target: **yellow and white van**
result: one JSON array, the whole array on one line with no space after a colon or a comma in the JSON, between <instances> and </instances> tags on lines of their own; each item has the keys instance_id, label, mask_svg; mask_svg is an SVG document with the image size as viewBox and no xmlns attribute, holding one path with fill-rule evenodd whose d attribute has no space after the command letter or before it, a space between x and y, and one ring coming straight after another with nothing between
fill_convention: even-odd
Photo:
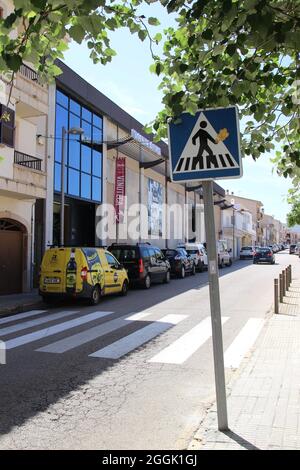
<instances>
[{"instance_id":1,"label":"yellow and white van","mask_svg":"<svg viewBox=\"0 0 300 470\"><path fill-rule=\"evenodd\" d=\"M61 297L79 297L88 298L91 304L96 305L100 300L101 296L109 294L118 293L126 296L129 284L127 273L123 267L112 254L103 248L69 247L54 247L47 250L44 255L41 266L40 275L39 292L45 302L51 301L51 299Z\"/></svg>"}]
</instances>

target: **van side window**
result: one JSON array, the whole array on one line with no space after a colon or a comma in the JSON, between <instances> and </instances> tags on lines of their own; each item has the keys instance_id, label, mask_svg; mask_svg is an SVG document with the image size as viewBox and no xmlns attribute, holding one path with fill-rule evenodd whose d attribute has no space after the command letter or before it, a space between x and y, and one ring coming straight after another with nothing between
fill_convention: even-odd
<instances>
[{"instance_id":1,"label":"van side window","mask_svg":"<svg viewBox=\"0 0 300 470\"><path fill-rule=\"evenodd\" d=\"M116 259L113 255L107 252L105 252L105 254L107 261L110 266L115 266L119 264L117 260Z\"/></svg>"},{"instance_id":2,"label":"van side window","mask_svg":"<svg viewBox=\"0 0 300 470\"><path fill-rule=\"evenodd\" d=\"M149 261L150 257L149 251L148 248L142 247L140 247L140 252L141 256L145 261Z\"/></svg>"}]
</instances>

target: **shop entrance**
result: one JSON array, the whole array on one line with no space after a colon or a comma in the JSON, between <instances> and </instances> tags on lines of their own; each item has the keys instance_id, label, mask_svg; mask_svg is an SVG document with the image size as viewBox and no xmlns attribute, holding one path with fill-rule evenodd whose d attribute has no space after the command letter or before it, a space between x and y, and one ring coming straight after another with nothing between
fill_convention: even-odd
<instances>
[{"instance_id":1,"label":"shop entrance","mask_svg":"<svg viewBox=\"0 0 300 470\"><path fill-rule=\"evenodd\" d=\"M23 288L23 272L25 247L24 246L26 238L26 230L24 226L16 221L9 219L0 219L0 295L19 293L21 293Z\"/></svg>"}]
</instances>

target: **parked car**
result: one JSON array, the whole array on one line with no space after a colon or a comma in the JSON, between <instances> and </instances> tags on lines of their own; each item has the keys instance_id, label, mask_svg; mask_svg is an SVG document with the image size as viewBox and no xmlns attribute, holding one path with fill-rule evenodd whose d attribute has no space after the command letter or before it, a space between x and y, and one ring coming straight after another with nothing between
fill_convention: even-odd
<instances>
[{"instance_id":1,"label":"parked car","mask_svg":"<svg viewBox=\"0 0 300 470\"><path fill-rule=\"evenodd\" d=\"M232 265L232 256L231 258L232 250L227 248L227 240L218 240L216 245L218 260L218 267L221 268ZM205 241L203 244L206 250L207 250L207 246Z\"/></svg>"},{"instance_id":2,"label":"parked car","mask_svg":"<svg viewBox=\"0 0 300 470\"><path fill-rule=\"evenodd\" d=\"M240 259L252 259L253 257L254 251L253 247L249 246L245 246L241 248L240 253Z\"/></svg>"},{"instance_id":3,"label":"parked car","mask_svg":"<svg viewBox=\"0 0 300 470\"><path fill-rule=\"evenodd\" d=\"M253 263L256 264L263 262L271 264L275 264L275 259L273 251L268 247L261 247L256 250L253 257Z\"/></svg>"},{"instance_id":4,"label":"parked car","mask_svg":"<svg viewBox=\"0 0 300 470\"><path fill-rule=\"evenodd\" d=\"M289 248L289 254L295 254L296 248L296 244L291 244Z\"/></svg>"},{"instance_id":5,"label":"parked car","mask_svg":"<svg viewBox=\"0 0 300 470\"><path fill-rule=\"evenodd\" d=\"M184 248L189 255L194 259L195 266L197 271L201 272L205 269L207 269L208 264L208 260L206 251L205 246L201 243L186 243L184 244L180 244L179 243L178 248Z\"/></svg>"},{"instance_id":6,"label":"parked car","mask_svg":"<svg viewBox=\"0 0 300 470\"><path fill-rule=\"evenodd\" d=\"M154 246L149 243L123 244L113 243L108 249L118 260L126 268L130 283L133 284L139 285L147 289L149 289L154 282L163 282L168 283L170 280L170 263L165 257L160 248Z\"/></svg>"},{"instance_id":7,"label":"parked car","mask_svg":"<svg viewBox=\"0 0 300 470\"><path fill-rule=\"evenodd\" d=\"M226 266L232 266L231 249L228 249L226 240L219 240L217 243L218 262L219 268L222 268Z\"/></svg>"},{"instance_id":8,"label":"parked car","mask_svg":"<svg viewBox=\"0 0 300 470\"><path fill-rule=\"evenodd\" d=\"M101 296L114 293L119 293L126 295L128 290L129 280L126 271L113 255L103 248L69 247L54 247L47 250L43 257L40 273L39 292L45 302L49 302L54 299L66 297L77 298L79 297L88 299L93 306L99 303Z\"/></svg>"},{"instance_id":9,"label":"parked car","mask_svg":"<svg viewBox=\"0 0 300 470\"><path fill-rule=\"evenodd\" d=\"M187 251L182 248L177 248L175 249L163 249L162 251L164 255L169 262L171 267L171 274L181 278L185 277L186 273L190 273L195 276L196 270L196 266L193 257L187 253Z\"/></svg>"}]
</instances>

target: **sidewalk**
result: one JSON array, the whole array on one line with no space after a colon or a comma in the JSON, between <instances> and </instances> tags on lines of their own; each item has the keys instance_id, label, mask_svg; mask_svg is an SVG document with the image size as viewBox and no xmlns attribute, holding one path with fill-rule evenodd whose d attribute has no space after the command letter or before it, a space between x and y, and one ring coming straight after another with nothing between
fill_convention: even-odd
<instances>
[{"instance_id":1,"label":"sidewalk","mask_svg":"<svg viewBox=\"0 0 300 470\"><path fill-rule=\"evenodd\" d=\"M241 367L234 375L227 388L227 399L229 432L220 432L217 428L217 416L216 405L212 405L189 447L190 450L234 450L253 450L257 449L266 450L277 450L281 449L294 450L300 449L300 278L294 279L280 307L280 314L273 314L268 320L255 346L255 350L249 359L244 360Z\"/></svg>"},{"instance_id":2,"label":"sidewalk","mask_svg":"<svg viewBox=\"0 0 300 470\"><path fill-rule=\"evenodd\" d=\"M18 313L38 307L43 306L42 298L38 294L38 289L34 289L32 292L28 293L17 294L0 296L0 317L5 316L11 314Z\"/></svg>"}]
</instances>

